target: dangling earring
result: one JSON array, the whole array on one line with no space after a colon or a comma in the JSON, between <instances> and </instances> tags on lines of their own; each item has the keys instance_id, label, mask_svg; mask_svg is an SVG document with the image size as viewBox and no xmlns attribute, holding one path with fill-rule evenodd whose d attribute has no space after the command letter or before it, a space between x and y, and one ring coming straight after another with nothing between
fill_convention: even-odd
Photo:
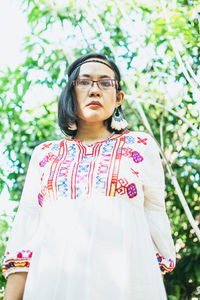
<instances>
[{"instance_id":1,"label":"dangling earring","mask_svg":"<svg viewBox=\"0 0 200 300\"><path fill-rule=\"evenodd\" d=\"M127 121L124 118L122 113L119 108L115 108L115 110L113 114L111 124L111 128L119 131L125 129L128 125Z\"/></svg>"},{"instance_id":2,"label":"dangling earring","mask_svg":"<svg viewBox=\"0 0 200 300\"><path fill-rule=\"evenodd\" d=\"M76 122L71 123L68 127L69 129L70 130L74 131L77 130L77 126Z\"/></svg>"}]
</instances>

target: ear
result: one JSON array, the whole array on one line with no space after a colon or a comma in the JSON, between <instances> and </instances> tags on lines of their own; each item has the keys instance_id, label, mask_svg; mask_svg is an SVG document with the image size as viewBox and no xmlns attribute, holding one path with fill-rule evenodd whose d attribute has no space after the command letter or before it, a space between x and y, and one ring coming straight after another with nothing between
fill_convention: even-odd
<instances>
[{"instance_id":1,"label":"ear","mask_svg":"<svg viewBox=\"0 0 200 300\"><path fill-rule=\"evenodd\" d=\"M122 103L125 95L123 91L118 91L116 97L116 107L119 107Z\"/></svg>"}]
</instances>

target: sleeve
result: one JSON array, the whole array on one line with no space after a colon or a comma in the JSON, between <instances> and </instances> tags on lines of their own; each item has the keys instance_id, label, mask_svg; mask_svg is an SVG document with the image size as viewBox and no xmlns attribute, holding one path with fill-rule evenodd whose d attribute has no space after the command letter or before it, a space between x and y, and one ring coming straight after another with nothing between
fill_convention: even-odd
<instances>
[{"instance_id":1,"label":"sleeve","mask_svg":"<svg viewBox=\"0 0 200 300\"><path fill-rule=\"evenodd\" d=\"M161 271L163 275L173 270L175 266L175 249L171 233L171 229L165 206L164 194L165 184L163 168L159 154L159 149L156 143L153 138L149 136L146 151L144 158L144 206L146 218L148 223L152 239L156 250L156 254L157 258Z\"/></svg>"},{"instance_id":2,"label":"sleeve","mask_svg":"<svg viewBox=\"0 0 200 300\"><path fill-rule=\"evenodd\" d=\"M26 177L22 194L19 206L12 228L11 232L3 260L2 269L4 277L7 278L11 273L20 272L28 272L35 242L38 227L40 218L40 209L38 203L38 193L40 186L40 179L39 166L37 161L38 151L38 147L36 147L32 155L29 165Z\"/></svg>"}]
</instances>

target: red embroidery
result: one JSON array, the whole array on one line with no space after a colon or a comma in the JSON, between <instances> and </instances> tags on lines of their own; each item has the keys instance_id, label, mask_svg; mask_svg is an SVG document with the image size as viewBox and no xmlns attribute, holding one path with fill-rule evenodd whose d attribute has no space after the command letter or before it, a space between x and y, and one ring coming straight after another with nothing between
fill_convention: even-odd
<instances>
[{"instance_id":1,"label":"red embroidery","mask_svg":"<svg viewBox=\"0 0 200 300\"><path fill-rule=\"evenodd\" d=\"M132 173L138 177L139 177L139 172L135 171L131 168Z\"/></svg>"},{"instance_id":2,"label":"red embroidery","mask_svg":"<svg viewBox=\"0 0 200 300\"><path fill-rule=\"evenodd\" d=\"M4 257L2 267L3 274L4 273L10 269L17 268L21 268L19 269L26 267L24 268L29 268L30 264L30 261L32 257L32 251L28 250L22 250L22 251L15 253L14 257L9 257L10 253L7 251L5 256Z\"/></svg>"},{"instance_id":3,"label":"red embroidery","mask_svg":"<svg viewBox=\"0 0 200 300\"><path fill-rule=\"evenodd\" d=\"M44 178L44 173L43 173L40 179L41 182L41 184Z\"/></svg>"},{"instance_id":4,"label":"red embroidery","mask_svg":"<svg viewBox=\"0 0 200 300\"><path fill-rule=\"evenodd\" d=\"M41 149L44 150L45 148L49 148L52 144L53 143L47 143L49 144L44 144Z\"/></svg>"},{"instance_id":5,"label":"red embroidery","mask_svg":"<svg viewBox=\"0 0 200 300\"><path fill-rule=\"evenodd\" d=\"M125 194L127 192L128 182L124 177L123 179L119 179L120 186L116 191L121 195Z\"/></svg>"},{"instance_id":6,"label":"red embroidery","mask_svg":"<svg viewBox=\"0 0 200 300\"><path fill-rule=\"evenodd\" d=\"M139 137L136 138L138 139L137 143L144 143L142 144L147 145L146 140L147 142L147 138L142 139Z\"/></svg>"},{"instance_id":7,"label":"red embroidery","mask_svg":"<svg viewBox=\"0 0 200 300\"><path fill-rule=\"evenodd\" d=\"M171 259L167 259L162 256L158 253L156 253L156 255L162 274L166 274L167 272L171 272L175 267L174 261Z\"/></svg>"},{"instance_id":8,"label":"red embroidery","mask_svg":"<svg viewBox=\"0 0 200 300\"><path fill-rule=\"evenodd\" d=\"M111 183L110 187L109 196L115 196L116 191L117 187L118 176L119 174L120 164L122 156L122 151L125 141L125 137L121 137L117 142L115 145L115 158L112 173Z\"/></svg>"},{"instance_id":9,"label":"red embroidery","mask_svg":"<svg viewBox=\"0 0 200 300\"><path fill-rule=\"evenodd\" d=\"M133 151L131 148L127 147L128 148L123 148L122 151L122 155L126 156L127 157L132 157Z\"/></svg>"},{"instance_id":10,"label":"red embroidery","mask_svg":"<svg viewBox=\"0 0 200 300\"><path fill-rule=\"evenodd\" d=\"M135 184L133 183L132 183L128 185L128 181L124 178L123 179L119 179L118 182L120 183L120 187L116 190L118 194L122 195L127 193L127 194L129 198L133 198L133 197L137 196L137 189Z\"/></svg>"}]
</instances>

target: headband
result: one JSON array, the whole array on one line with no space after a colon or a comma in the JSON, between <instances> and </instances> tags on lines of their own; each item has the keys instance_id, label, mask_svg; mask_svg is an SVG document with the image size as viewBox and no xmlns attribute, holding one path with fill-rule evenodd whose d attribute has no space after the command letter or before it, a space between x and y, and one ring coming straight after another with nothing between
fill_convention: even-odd
<instances>
[{"instance_id":1,"label":"headband","mask_svg":"<svg viewBox=\"0 0 200 300\"><path fill-rule=\"evenodd\" d=\"M101 63L107 66L115 72L112 66L105 62L100 60L92 59L94 60L86 60L80 63L71 70L70 74L70 76L72 72L77 68L82 65L86 63L92 62L96 62Z\"/></svg>"}]
</instances>

